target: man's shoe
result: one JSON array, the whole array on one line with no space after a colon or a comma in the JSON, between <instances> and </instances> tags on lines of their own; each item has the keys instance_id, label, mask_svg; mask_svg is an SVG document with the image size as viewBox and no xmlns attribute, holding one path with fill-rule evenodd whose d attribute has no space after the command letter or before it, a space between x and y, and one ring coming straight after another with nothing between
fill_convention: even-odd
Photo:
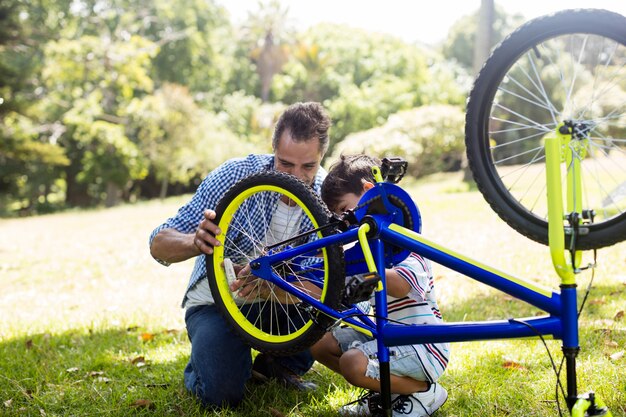
<instances>
[{"instance_id":1,"label":"man's shoe","mask_svg":"<svg viewBox=\"0 0 626 417\"><path fill-rule=\"evenodd\" d=\"M275 361L273 357L263 354L258 354L255 360L252 369L252 374L253 378L261 382L266 382L270 379L275 379L288 388L292 388L304 392L317 390L317 385L310 381L303 380L302 378L285 367Z\"/></svg>"},{"instance_id":2,"label":"man's shoe","mask_svg":"<svg viewBox=\"0 0 626 417\"><path fill-rule=\"evenodd\" d=\"M432 383L428 391L422 392L417 392L410 395L402 395L392 396L392 413L393 417L409 416L412 417L429 417L445 403L448 397L447 391L440 384Z\"/></svg>"}]
</instances>

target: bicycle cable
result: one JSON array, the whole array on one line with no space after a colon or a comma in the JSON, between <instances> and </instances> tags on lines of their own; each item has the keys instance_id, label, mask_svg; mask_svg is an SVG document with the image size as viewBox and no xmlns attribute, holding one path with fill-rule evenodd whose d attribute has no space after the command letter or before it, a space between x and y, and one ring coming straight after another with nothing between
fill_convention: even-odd
<instances>
[{"instance_id":1,"label":"bicycle cable","mask_svg":"<svg viewBox=\"0 0 626 417\"><path fill-rule=\"evenodd\" d=\"M597 259L597 249L593 249L593 263L588 267L591 267L591 276L588 284L580 307L577 313L577 319L579 319L584 307L591 289L595 276L595 267ZM565 356L563 356L560 363L557 373L556 372L557 382L561 381L560 380L560 374L562 370L563 365L565 361ZM556 396L558 396L558 386L556 389ZM558 404L558 397L557 402Z\"/></svg>"},{"instance_id":2,"label":"bicycle cable","mask_svg":"<svg viewBox=\"0 0 626 417\"><path fill-rule=\"evenodd\" d=\"M557 370L555 363L545 340L540 332L530 324L517 319L511 319L511 321L525 325L537 333L545 348L556 376L555 395L555 400L558 412L560 417L563 416L559 400L559 388L563 399L567 398L566 394L560 379L560 376L565 359L563 355ZM595 267L597 259L597 250L593 249L593 263L587 268L591 268L591 276L588 284L580 307L577 313L577 319L579 319L588 298L595 276Z\"/></svg>"},{"instance_id":3,"label":"bicycle cable","mask_svg":"<svg viewBox=\"0 0 626 417\"><path fill-rule=\"evenodd\" d=\"M510 321L525 325L536 333L539 337L543 344L545 348L556 376L556 390L555 399L559 416L561 417L563 416L559 401L558 394L560 388L563 398L567 398L559 377L560 370L561 369L557 370L556 365L546 342L543 336L535 327L528 323L518 319L512 318ZM562 367L562 361L560 365Z\"/></svg>"}]
</instances>

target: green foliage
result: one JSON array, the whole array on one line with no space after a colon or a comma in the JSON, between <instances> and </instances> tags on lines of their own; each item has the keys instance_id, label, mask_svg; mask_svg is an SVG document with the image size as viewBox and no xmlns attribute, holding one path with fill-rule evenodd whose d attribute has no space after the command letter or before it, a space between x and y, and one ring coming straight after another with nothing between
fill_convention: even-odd
<instances>
[{"instance_id":1,"label":"green foliage","mask_svg":"<svg viewBox=\"0 0 626 417\"><path fill-rule=\"evenodd\" d=\"M348 84L340 90L340 95L328 104L329 112L334 120L332 136L341 139L352 133L366 130L384 123L388 116L399 111L412 108L416 99L415 92L411 91L410 82L390 75L385 77L379 77L363 84L359 87L353 84Z\"/></svg>"},{"instance_id":2,"label":"green foliage","mask_svg":"<svg viewBox=\"0 0 626 417\"><path fill-rule=\"evenodd\" d=\"M194 102L186 88L174 85L166 84L152 95L134 101L127 109L129 121L128 126L129 131L137 140L142 153L149 162L151 170L157 179L162 182L162 187L166 187L169 182L187 183L193 178L202 177L227 159L257 150L254 146L240 139L230 131L222 120L213 113L200 109ZM166 191L162 188L161 197L165 197Z\"/></svg>"},{"instance_id":3,"label":"green foliage","mask_svg":"<svg viewBox=\"0 0 626 417\"><path fill-rule=\"evenodd\" d=\"M160 46L159 52L153 59L154 78L158 84L173 83L187 86L192 91L218 91L224 94L224 84L230 76L230 69L233 63L230 54L223 54L229 47L226 40L233 39L233 31L224 9L213 1L195 0L183 0L175 2L161 0L147 2L148 10L151 11L153 22L144 29L146 37ZM137 9L137 14L141 15L144 11Z\"/></svg>"},{"instance_id":4,"label":"green foliage","mask_svg":"<svg viewBox=\"0 0 626 417\"><path fill-rule=\"evenodd\" d=\"M409 161L408 172L411 176L419 177L436 172L453 170L459 168L464 150L464 114L459 107L447 105L434 105L401 112L390 117L384 125L362 132L350 135L336 147L330 160L334 161L342 154L366 153L380 157L389 156L399 156Z\"/></svg>"},{"instance_id":5,"label":"green foliage","mask_svg":"<svg viewBox=\"0 0 626 417\"><path fill-rule=\"evenodd\" d=\"M71 163L61 148L55 144L62 127L58 125L47 126L46 130L34 125L32 120L19 114L12 112L4 116L4 123L0 125L0 195L9 194L18 209L32 210L37 204L47 204L47 193L51 192L55 186L55 180L58 176L61 168ZM6 214L8 202L4 202L0 214Z\"/></svg>"},{"instance_id":6,"label":"green foliage","mask_svg":"<svg viewBox=\"0 0 626 417\"><path fill-rule=\"evenodd\" d=\"M246 95L241 91L237 91L224 97L223 109L219 117L225 120L226 125L230 131L263 152L271 152L271 140L275 124L286 106L281 103L264 103L258 98L254 96Z\"/></svg>"},{"instance_id":7,"label":"green foliage","mask_svg":"<svg viewBox=\"0 0 626 417\"><path fill-rule=\"evenodd\" d=\"M479 10L477 9L473 14L464 16L460 19L452 26L442 47L442 51L445 58L449 60L458 62L462 67L471 72L473 67L473 62L474 46L476 42L476 38ZM496 5L492 33L491 46L494 46L523 22L523 18L520 14L513 15L507 14L502 7Z\"/></svg>"},{"instance_id":8,"label":"green foliage","mask_svg":"<svg viewBox=\"0 0 626 417\"><path fill-rule=\"evenodd\" d=\"M274 92L276 100L287 102L305 99L315 94L320 101L332 99L341 94L340 90L344 86L353 84L359 87L380 77L394 76L410 83L409 92L416 92L418 88L427 78L427 68L423 51L418 47L407 44L392 36L374 33L338 25L320 24L309 29L298 37L294 58L286 67L283 74L276 79L277 88ZM414 104L419 104L419 100L415 99Z\"/></svg>"},{"instance_id":9,"label":"green foliage","mask_svg":"<svg viewBox=\"0 0 626 417\"><path fill-rule=\"evenodd\" d=\"M160 182L162 197L171 183L189 184L226 159L250 152L269 152L274 122L287 103L312 100L324 103L333 118L330 151L348 135L381 126L393 114L426 105L447 104L462 106L469 84L466 70L437 53L391 36L339 25L321 24L297 33L289 19L289 10L276 1L262 2L239 28L232 25L224 8L214 0L81 0L37 1L7 0L0 5L0 131L2 135L0 195L8 211L53 204L64 206L112 204L121 199L129 200L149 187L147 194L154 195L155 180Z\"/></svg>"},{"instance_id":10,"label":"green foliage","mask_svg":"<svg viewBox=\"0 0 626 417\"><path fill-rule=\"evenodd\" d=\"M101 111L113 114L121 107L125 106L137 94L152 92L153 82L149 76L150 58L156 51L156 45L144 38L133 36L128 40L104 41L101 37L83 36L77 39L64 39L48 42L45 53L47 65L42 74L50 100L60 104L61 111L69 109L74 101L87 97L95 91L99 91L102 96Z\"/></svg>"}]
</instances>

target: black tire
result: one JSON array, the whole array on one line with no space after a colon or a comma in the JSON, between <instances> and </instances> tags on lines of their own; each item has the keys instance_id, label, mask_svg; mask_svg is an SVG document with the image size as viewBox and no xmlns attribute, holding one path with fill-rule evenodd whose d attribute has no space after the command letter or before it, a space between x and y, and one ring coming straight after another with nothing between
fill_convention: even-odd
<instances>
[{"instance_id":1,"label":"black tire","mask_svg":"<svg viewBox=\"0 0 626 417\"><path fill-rule=\"evenodd\" d=\"M532 20L520 27L499 44L478 74L468 100L465 131L468 162L477 185L487 201L502 219L521 234L548 245L548 232L543 135L556 129L558 123L570 120L587 129L586 156L582 161L583 209L593 209L596 214L594 223L585 226L576 243L576 248L582 250L608 246L626 239L626 29L626 17L606 10L583 9L564 11Z\"/></svg>"},{"instance_id":2,"label":"black tire","mask_svg":"<svg viewBox=\"0 0 626 417\"><path fill-rule=\"evenodd\" d=\"M252 296L244 303L236 300L237 296L230 292L223 264L225 258L229 258L234 264L242 266L269 250L280 253L285 247L268 248L276 243L327 224L330 218L330 214L318 196L305 184L293 176L275 171L265 171L251 176L236 183L222 198L216 208L217 215L215 222L223 233L217 237L223 244L215 248L214 254L205 256L209 285L216 305L237 334L254 349L278 355L287 355L306 349L320 339L330 323L330 319L305 305L302 301L289 294L272 290L266 298ZM331 308L339 307L344 281L343 249L337 245L324 248L314 254L306 254L294 259L289 259L274 267L273 271L296 287L305 291ZM293 225L283 236L275 237L276 227L269 232L272 217L279 203L288 216L284 217ZM292 248L333 232L327 229L288 243ZM313 288L314 274L321 283L320 294L308 291Z\"/></svg>"}]
</instances>

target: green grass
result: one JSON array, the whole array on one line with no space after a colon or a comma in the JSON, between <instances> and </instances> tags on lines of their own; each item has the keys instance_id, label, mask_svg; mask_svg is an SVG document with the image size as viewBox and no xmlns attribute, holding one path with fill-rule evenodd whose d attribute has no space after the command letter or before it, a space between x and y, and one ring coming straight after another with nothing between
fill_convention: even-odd
<instances>
[{"instance_id":1,"label":"green grass","mask_svg":"<svg viewBox=\"0 0 626 417\"><path fill-rule=\"evenodd\" d=\"M163 267L150 259L146 242L152 228L174 213L184 199L174 198L161 202L150 202L104 210L79 211L29 218L0 220L0 415L65 416L174 415L187 416L216 415L203 409L183 390L182 375L189 350L180 303L193 262ZM555 378L544 346L536 340L453 343L452 360L442 380L451 397L437 414L441 416L538 416L557 415L554 399ZM423 234L470 257L510 273L553 288L559 286L546 247L523 238L498 219L477 192L461 184L457 175L438 175L419 182L405 181L404 185L416 199L423 215ZM626 358L609 357L626 349L626 326L618 314L626 305L626 243L599 251L595 282L581 318L581 352L579 356L579 391L595 390L610 406L614 416L626 416ZM278 385L250 386L250 394L241 409L220 411L222 416L334 416L338 407L357 396L357 391L318 364L306 377L315 380L321 389L307 395L281 389ZM447 322L534 316L537 310L445 268L434 266L440 306ZM550 351L560 361L559 341L548 340ZM583 273L578 282L585 289L591 274ZM137 401L148 400L147 406Z\"/></svg>"}]
</instances>

